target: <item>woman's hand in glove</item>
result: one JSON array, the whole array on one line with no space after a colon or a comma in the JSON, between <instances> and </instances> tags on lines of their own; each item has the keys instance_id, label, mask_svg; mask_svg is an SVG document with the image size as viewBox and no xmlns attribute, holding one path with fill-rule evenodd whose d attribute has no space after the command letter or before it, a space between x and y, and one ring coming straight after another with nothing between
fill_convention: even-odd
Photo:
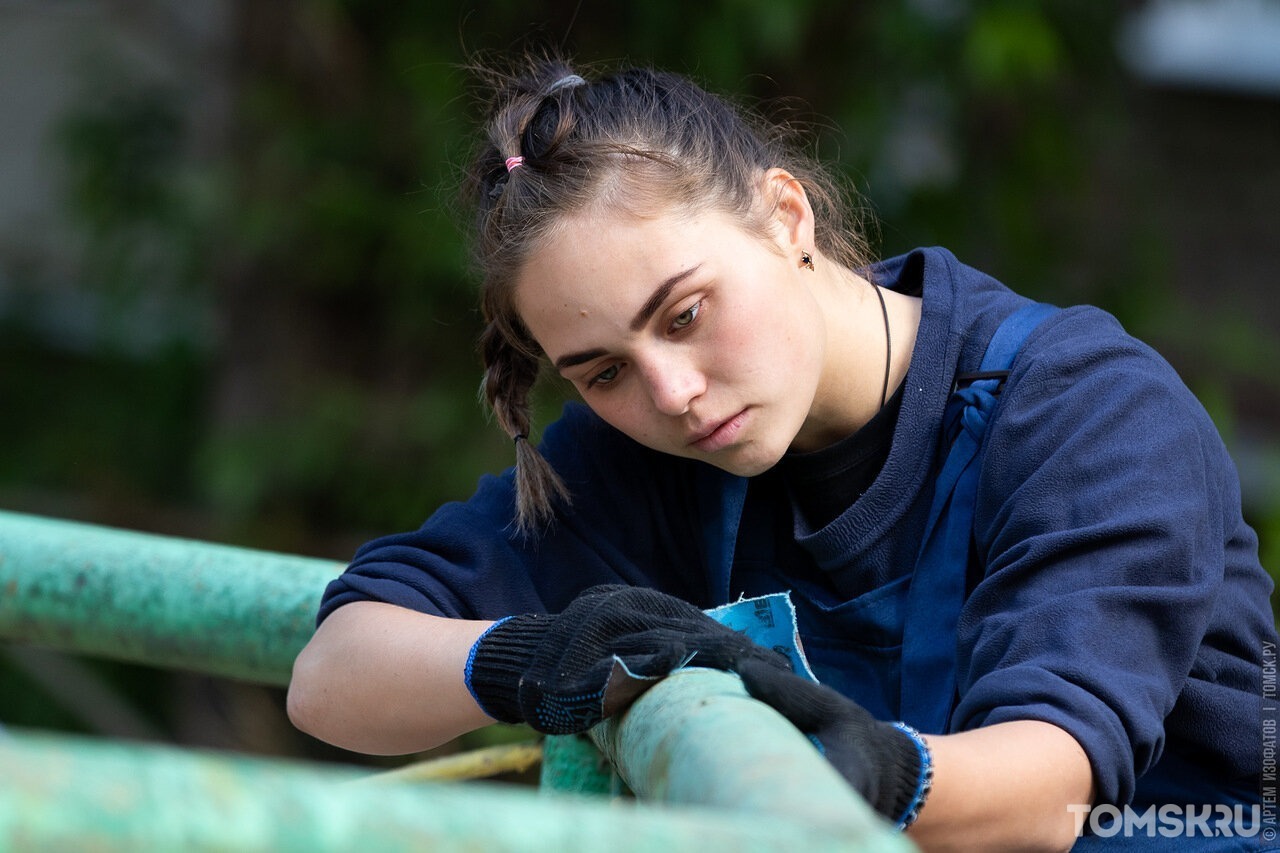
<instances>
[{"instance_id":1,"label":"woman's hand in glove","mask_svg":"<svg viewBox=\"0 0 1280 853\"><path fill-rule=\"evenodd\" d=\"M794 674L747 660L737 670L749 694L772 707L804 733L812 736L820 743L828 760L876 810L900 828L908 827L914 821L929 791L932 775L932 765L928 747L918 733L903 724L878 722L861 706L830 688Z\"/></svg>"},{"instance_id":2,"label":"woman's hand in glove","mask_svg":"<svg viewBox=\"0 0 1280 853\"><path fill-rule=\"evenodd\" d=\"M741 633L724 626L693 605L655 590L613 585L588 588L559 615L521 615L499 621L475 642L466 665L466 684L486 714L502 722L527 723L537 730L555 735L583 731L624 708L656 680L687 664L729 671L752 659L763 669L791 670L785 656L756 644Z\"/></svg>"}]
</instances>

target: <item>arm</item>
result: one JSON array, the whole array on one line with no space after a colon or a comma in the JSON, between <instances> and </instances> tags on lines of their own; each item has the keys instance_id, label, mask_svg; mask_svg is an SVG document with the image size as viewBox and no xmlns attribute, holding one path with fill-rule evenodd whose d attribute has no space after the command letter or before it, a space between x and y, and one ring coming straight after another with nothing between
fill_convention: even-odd
<instances>
[{"instance_id":1,"label":"arm","mask_svg":"<svg viewBox=\"0 0 1280 853\"><path fill-rule=\"evenodd\" d=\"M478 706L465 687L463 673L469 649L491 622L442 618L379 602L356 601L334 610L322 623L295 662L287 700L289 718L301 731L344 749L373 754L402 754L427 749L493 722Z\"/></svg>"},{"instance_id":2,"label":"arm","mask_svg":"<svg viewBox=\"0 0 1280 853\"><path fill-rule=\"evenodd\" d=\"M525 723L549 735L580 732L622 709L656 680L688 662L725 670L751 659L764 669L790 672L788 659L712 619L694 605L652 589L605 585L583 591L560 615L524 614L495 623L434 617L382 603L354 602L332 612L296 660L289 698L290 717L299 728L343 748L372 753L401 753L424 749L495 720Z\"/></svg>"},{"instance_id":3,"label":"arm","mask_svg":"<svg viewBox=\"0 0 1280 853\"><path fill-rule=\"evenodd\" d=\"M1068 804L1092 804L1093 790L1092 770L1084 751L1072 736L1052 724L1022 719L955 734L926 737L934 759L933 788L917 822L908 831L913 840L926 851L1030 849L1067 850L1075 843L1077 815L1068 811Z\"/></svg>"},{"instance_id":4,"label":"arm","mask_svg":"<svg viewBox=\"0 0 1280 853\"><path fill-rule=\"evenodd\" d=\"M320 739L354 751L392 754L418 751L495 721L474 702L462 678L470 648L496 618L512 614L554 612L565 608L582 589L609 583L658 588L695 602L706 598L697 549L686 546L696 539L703 519L691 508L688 460L666 463L601 422L584 407L575 405L546 430L540 450L568 482L595 483L602 469L633 485L625 490L600 487L586 491L534 545L510 534L515 493L512 472L482 478L471 500L442 505L419 530L378 538L361 547L344 573L327 586L318 617L320 627L296 660L287 701L290 718L298 728ZM635 544L635 550L622 553L622 542ZM655 520L649 509L670 513Z\"/></svg>"}]
</instances>

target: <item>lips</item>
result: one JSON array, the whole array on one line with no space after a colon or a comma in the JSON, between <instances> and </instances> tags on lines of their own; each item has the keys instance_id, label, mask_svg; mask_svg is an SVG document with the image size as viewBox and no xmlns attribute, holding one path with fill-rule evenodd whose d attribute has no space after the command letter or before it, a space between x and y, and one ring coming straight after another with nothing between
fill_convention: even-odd
<instances>
[{"instance_id":1,"label":"lips","mask_svg":"<svg viewBox=\"0 0 1280 853\"><path fill-rule=\"evenodd\" d=\"M745 409L717 424L709 430L698 433L689 441L689 446L705 453L712 453L727 447L735 441L740 433L747 418L747 409Z\"/></svg>"}]
</instances>

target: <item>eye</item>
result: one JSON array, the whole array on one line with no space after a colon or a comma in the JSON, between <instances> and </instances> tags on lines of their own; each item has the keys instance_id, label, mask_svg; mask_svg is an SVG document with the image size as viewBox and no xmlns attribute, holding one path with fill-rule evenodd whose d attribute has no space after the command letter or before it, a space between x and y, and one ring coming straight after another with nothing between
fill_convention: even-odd
<instances>
[{"instance_id":1,"label":"eye","mask_svg":"<svg viewBox=\"0 0 1280 853\"><path fill-rule=\"evenodd\" d=\"M696 320L701 308L701 300L675 317L672 323L672 327L676 329L682 329L691 326Z\"/></svg>"},{"instance_id":2,"label":"eye","mask_svg":"<svg viewBox=\"0 0 1280 853\"><path fill-rule=\"evenodd\" d=\"M587 387L591 388L603 385L607 385L615 380L619 371L618 365L612 365L590 378L587 382Z\"/></svg>"}]
</instances>

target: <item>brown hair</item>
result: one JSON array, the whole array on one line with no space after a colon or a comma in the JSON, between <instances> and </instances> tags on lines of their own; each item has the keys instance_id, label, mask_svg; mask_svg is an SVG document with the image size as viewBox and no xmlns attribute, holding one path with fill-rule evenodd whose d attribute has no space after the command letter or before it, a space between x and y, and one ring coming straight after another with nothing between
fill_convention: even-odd
<instances>
[{"instance_id":1,"label":"brown hair","mask_svg":"<svg viewBox=\"0 0 1280 853\"><path fill-rule=\"evenodd\" d=\"M482 390L502 429L516 440L517 529L528 535L550 520L556 500L569 500L565 485L530 442L530 396L544 356L514 309L513 284L524 263L565 215L596 206L642 212L676 209L698 212L713 209L733 215L748 231L767 233L771 207L758 199L760 177L769 167L783 167L800 181L815 212L817 249L834 261L854 269L867 264L866 244L850 218L861 210L814 159L799 151L789 127L762 120L751 111L709 93L684 76L642 68L621 69L587 82L564 59L525 59L512 73L482 68L478 76L491 87L486 138L473 161L467 190L476 211L473 259L483 278L481 303L485 324L479 343L485 370ZM512 157L523 158L513 169L506 162Z\"/></svg>"}]
</instances>

